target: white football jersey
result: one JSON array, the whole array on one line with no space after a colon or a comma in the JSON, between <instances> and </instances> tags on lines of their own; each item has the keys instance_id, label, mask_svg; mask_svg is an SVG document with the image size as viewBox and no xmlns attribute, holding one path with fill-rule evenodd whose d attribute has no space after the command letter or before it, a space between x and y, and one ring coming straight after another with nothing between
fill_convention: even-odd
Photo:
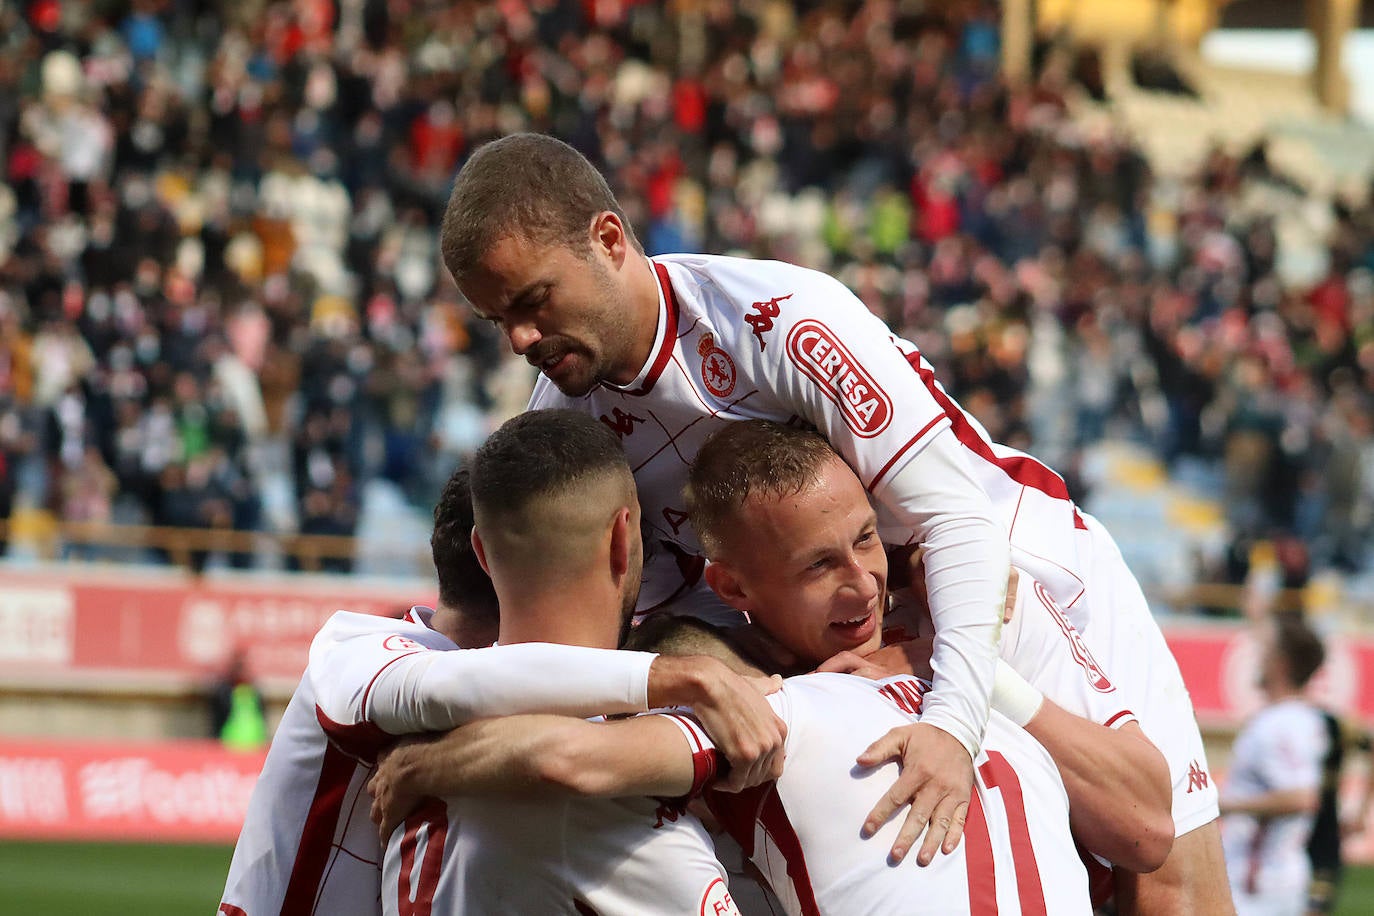
<instances>
[{"instance_id":1,"label":"white football jersey","mask_svg":"<svg viewBox=\"0 0 1374 916\"><path fill-rule=\"evenodd\" d=\"M369 817L364 786L379 752L401 734L450 729L478 717L530 712L638 712L646 708L648 670L653 654L530 644L463 650L429 626L432 610L416 607L403 620L345 612L335 613L314 638L306 671L279 724L254 791L230 867L220 912L225 914L379 912L381 846Z\"/></svg>"},{"instance_id":2,"label":"white football jersey","mask_svg":"<svg viewBox=\"0 0 1374 916\"><path fill-rule=\"evenodd\" d=\"M440 916L444 914L566 914L572 916L740 916L729 892L726 873L715 857L712 842L698 820L671 805L644 798L612 799L549 799L459 798L429 801L396 829L385 852L382 898L386 916Z\"/></svg>"},{"instance_id":3,"label":"white football jersey","mask_svg":"<svg viewBox=\"0 0 1374 916\"><path fill-rule=\"evenodd\" d=\"M943 527L941 555L948 557L964 519L985 519L1009 533L1012 559L1034 572L1067 608L1080 598L1084 583L1074 572L1080 520L1062 479L1031 457L990 442L984 430L947 395L914 344L897 337L841 283L825 274L785 263L701 255L669 255L652 261L661 285L656 341L637 378L626 387L599 385L583 398L567 398L545 377L538 379L530 408L569 407L591 413L616 432L634 470L646 524L678 553L659 552L646 575L648 601L670 596L660 565L697 573L681 556L702 554L680 496L692 461L704 440L723 423L747 418L815 426L853 469L877 502L882 539L901 545ZM930 719L973 750L985 720L997 636L990 609L971 605L969 589L943 592L959 610L937 609L937 687L948 677L952 688L936 690L930 701ZM899 476L905 465L948 430L962 447L949 449L958 467L912 480ZM961 569L987 564L989 599L1000 594L1006 556L964 540Z\"/></svg>"},{"instance_id":4,"label":"white football jersey","mask_svg":"<svg viewBox=\"0 0 1374 916\"><path fill-rule=\"evenodd\" d=\"M1224 797L1245 798L1272 791L1319 788L1322 762L1329 740L1320 712L1304 700L1292 698L1261 709L1249 720L1235 740ZM1267 913L1282 899L1293 913L1301 913L1311 868L1306 848L1315 814L1309 813L1259 819L1251 815L1234 814L1223 817L1223 842L1229 877L1238 910L1243 914L1252 909L1246 905L1253 900Z\"/></svg>"},{"instance_id":5,"label":"white football jersey","mask_svg":"<svg viewBox=\"0 0 1374 916\"><path fill-rule=\"evenodd\" d=\"M962 842L952 855L939 854L925 869L910 861L894 868L887 857L903 818L895 818L868 840L859 835L865 817L898 776L896 761L868 770L856 769L855 758L889 729L919 721L927 685L909 675L876 681L843 674L821 673L790 678L769 700L788 727L783 775L775 782L736 794L708 790L705 797L714 814L751 857L789 913L798 916L925 912L945 914L1089 914L1087 876L1070 837L1067 796L1055 765L1038 742L994 711L982 749L975 762L976 777ZM696 725L697 739L708 745L710 738Z\"/></svg>"}]
</instances>

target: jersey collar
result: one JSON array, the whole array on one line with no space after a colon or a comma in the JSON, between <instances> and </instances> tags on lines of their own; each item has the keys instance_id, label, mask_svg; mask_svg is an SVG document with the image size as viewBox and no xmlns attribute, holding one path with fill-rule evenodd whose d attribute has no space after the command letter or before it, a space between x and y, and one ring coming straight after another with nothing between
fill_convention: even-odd
<instances>
[{"instance_id":1,"label":"jersey collar","mask_svg":"<svg viewBox=\"0 0 1374 916\"><path fill-rule=\"evenodd\" d=\"M606 388L631 396L642 396L650 392L670 360L676 340L679 308L666 266L651 260L658 280L658 315L655 341L648 358L635 379L627 385L619 386L603 381Z\"/></svg>"}]
</instances>

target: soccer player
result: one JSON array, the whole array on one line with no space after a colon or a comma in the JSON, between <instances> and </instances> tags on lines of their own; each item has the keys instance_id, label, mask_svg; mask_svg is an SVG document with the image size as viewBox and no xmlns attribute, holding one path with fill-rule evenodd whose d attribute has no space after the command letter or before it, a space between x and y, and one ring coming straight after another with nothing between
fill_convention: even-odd
<instances>
[{"instance_id":1,"label":"soccer player","mask_svg":"<svg viewBox=\"0 0 1374 916\"><path fill-rule=\"evenodd\" d=\"M1328 751L1323 759L1319 802L1307 848L1312 867L1312 879L1309 887L1307 909L1308 916L1317 916L1334 912L1340 893L1344 868L1342 845L1346 834L1362 832L1374 800L1374 776L1369 769L1369 758L1374 749L1370 733L1353 721L1344 719L1323 708L1322 714L1328 740ZM1342 815L1338 796L1349 752L1358 752L1366 756L1365 772L1361 776L1362 790L1354 814Z\"/></svg>"},{"instance_id":2,"label":"soccer player","mask_svg":"<svg viewBox=\"0 0 1374 916\"><path fill-rule=\"evenodd\" d=\"M440 239L445 263L476 312L499 325L514 350L542 372L531 406L569 406L597 417L618 434L636 473L646 520L677 556L703 553L680 499L686 472L705 436L726 422L755 417L817 427L880 505L883 541L895 545L918 542L928 548L923 567L935 630L934 688L921 723L902 728L903 768L893 797L912 802L898 846L903 849L930 823L917 856L922 862L955 844L989 701L1009 558L1034 576L1069 614L1097 656L1120 681L1148 684L1147 705L1134 709L1146 733L1166 756L1175 793L1174 820L1180 835L1169 862L1150 878L1159 913L1215 912L1208 888L1223 887L1215 798L1186 688L1142 594L1105 529L1075 507L1061 478L1033 458L997 444L947 395L913 343L897 338L841 284L826 275L782 263L693 255L646 257L604 179L578 152L551 138L525 134L494 141L476 151L456 177Z\"/></svg>"},{"instance_id":3,"label":"soccer player","mask_svg":"<svg viewBox=\"0 0 1374 916\"><path fill-rule=\"evenodd\" d=\"M379 912L381 849L375 829L357 809L377 753L398 735L455 726L478 716L557 709L577 715L642 710L694 694L723 713L715 731L751 742L749 687L717 663L678 665L679 660L553 644L488 647L496 632L496 593L472 552L469 539L473 519L464 470L450 480L435 510L435 527L431 542L440 589L437 609L413 608L403 620L340 612L325 625L312 644L308 667L282 718L254 792L233 857L219 911L227 916L273 912ZM739 783L751 777L752 764L745 754ZM769 730L775 726L765 705L760 723ZM770 765L766 755L754 753L764 771Z\"/></svg>"},{"instance_id":4,"label":"soccer player","mask_svg":"<svg viewBox=\"0 0 1374 916\"><path fill-rule=\"evenodd\" d=\"M943 913L1088 913L1087 880L1069 834L1067 798L1054 764L1038 744L999 713L990 716L964 841L952 854L938 857L926 868L893 866L884 854L900 827L889 821L872 841L863 839L857 825L888 788L883 757L863 758L870 743L895 726L920 718L926 685L908 674L871 680L837 672L794 676L770 699L789 727L784 771L775 784L736 795L706 793L713 813L750 855L790 914L900 913L924 910ZM808 668L842 650L863 650L877 644L883 609L885 559L867 496L849 470L819 437L792 430L812 444L802 457L773 448L752 470L772 459L770 486L751 488L749 512L725 520L735 552L747 544L778 572L770 581L751 580L750 607L795 663ZM685 715L664 715L598 725L546 716L485 721L425 747L401 748L378 769L378 803L385 810L388 795L406 797L418 792L521 792L552 785L580 795L635 793L674 796L698 790L715 765L709 738ZM639 626L632 640L659 626L685 627L688 651L701 652L713 642L696 621L657 618ZM855 757L877 770L855 773Z\"/></svg>"},{"instance_id":5,"label":"soccer player","mask_svg":"<svg viewBox=\"0 0 1374 916\"><path fill-rule=\"evenodd\" d=\"M390 835L383 866L384 913L595 913L604 915L737 913L709 838L697 820L648 799L603 800L549 799L532 792L501 804L482 799L430 799ZM481 564L489 572L502 609L498 642L512 648L535 639L554 639L566 645L615 648L632 617L640 583L642 550L635 482L615 436L587 415L570 411L534 411L507 422L485 442L472 459L473 544ZM563 687L557 671L527 666L524 678ZM764 759L751 782L775 774ZM673 737L688 757L693 751L682 734ZM770 714L777 740L782 739L782 723ZM759 703L768 708L758 687L750 687Z\"/></svg>"},{"instance_id":6,"label":"soccer player","mask_svg":"<svg viewBox=\"0 0 1374 916\"><path fill-rule=\"evenodd\" d=\"M1318 803L1321 762L1327 750L1327 735L1320 711L1302 696L1304 688L1325 657L1319 637L1296 615L1283 615L1275 618L1261 658L1260 685L1267 704L1248 721L1234 743L1229 779L1221 800L1227 866L1237 912L1242 916L1298 916L1304 912L1311 869L1306 848Z\"/></svg>"}]
</instances>

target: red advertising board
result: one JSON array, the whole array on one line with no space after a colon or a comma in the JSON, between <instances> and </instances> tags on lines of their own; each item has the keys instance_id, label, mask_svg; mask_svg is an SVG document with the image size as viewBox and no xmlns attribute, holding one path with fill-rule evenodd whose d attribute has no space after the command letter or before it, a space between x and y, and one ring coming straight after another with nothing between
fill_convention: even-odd
<instances>
[{"instance_id":1,"label":"red advertising board","mask_svg":"<svg viewBox=\"0 0 1374 916\"><path fill-rule=\"evenodd\" d=\"M42 683L55 680L118 683L123 677L156 678L200 682L236 652L243 652L251 676L261 681L296 681L304 669L311 640L322 623L337 610L398 616L413 604L431 603L434 585L378 584L333 577L196 577L170 572L144 570L77 572L0 570L0 683Z\"/></svg>"},{"instance_id":2,"label":"red advertising board","mask_svg":"<svg viewBox=\"0 0 1374 916\"><path fill-rule=\"evenodd\" d=\"M266 752L232 753L215 741L179 741L141 744L6 740L0 742L0 837L39 840L57 839L232 843L240 832L250 795Z\"/></svg>"},{"instance_id":3,"label":"red advertising board","mask_svg":"<svg viewBox=\"0 0 1374 916\"><path fill-rule=\"evenodd\" d=\"M1203 728L1237 728L1260 704L1262 699L1257 684L1259 650L1253 630L1243 624L1167 624L1163 631L1189 690L1198 719ZM1367 723L1374 724L1374 639L1361 635L1333 635L1326 638L1327 660L1310 684L1309 694L1318 702L1339 713L1355 715Z\"/></svg>"}]
</instances>

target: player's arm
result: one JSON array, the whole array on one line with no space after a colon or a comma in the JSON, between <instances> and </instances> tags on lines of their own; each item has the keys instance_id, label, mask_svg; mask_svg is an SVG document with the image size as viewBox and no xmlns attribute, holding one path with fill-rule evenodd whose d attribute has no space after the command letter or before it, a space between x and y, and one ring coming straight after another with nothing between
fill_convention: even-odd
<instances>
[{"instance_id":1,"label":"player's arm","mask_svg":"<svg viewBox=\"0 0 1374 916\"><path fill-rule=\"evenodd\" d=\"M1225 796L1220 799L1219 806L1221 814L1246 814L1261 818L1316 812L1320 795L1315 787L1275 790L1244 797Z\"/></svg>"},{"instance_id":2,"label":"player's arm","mask_svg":"<svg viewBox=\"0 0 1374 916\"><path fill-rule=\"evenodd\" d=\"M687 796L699 790L715 773L715 756L669 715L649 715L602 723L551 715L522 715L474 722L440 736L403 743L382 757L368 787L373 794L372 817L385 837L406 816L419 798L473 795L617 797L643 795L667 797Z\"/></svg>"},{"instance_id":3,"label":"player's arm","mask_svg":"<svg viewBox=\"0 0 1374 916\"><path fill-rule=\"evenodd\" d=\"M1039 741L1053 759L1061 775L1070 803L1070 821L1075 835L1088 850L1130 871L1149 872L1163 865L1174 840L1171 785L1167 762L1134 720L1113 729L1070 713L1046 698L1006 664L999 662L993 694L993 706Z\"/></svg>"},{"instance_id":4,"label":"player's arm","mask_svg":"<svg viewBox=\"0 0 1374 916\"><path fill-rule=\"evenodd\" d=\"M466 650L442 650L452 644L425 628L392 622L380 626L378 618L344 612L333 616L313 641L307 671L322 716L337 726L371 724L392 735L448 730L476 718L538 712L579 716L642 712L654 707L693 706L717 736L723 752L742 771L736 776L758 782L776 775L785 732L762 696L777 687L739 676L715 659L696 657L669 658L646 653L534 643Z\"/></svg>"}]
</instances>

